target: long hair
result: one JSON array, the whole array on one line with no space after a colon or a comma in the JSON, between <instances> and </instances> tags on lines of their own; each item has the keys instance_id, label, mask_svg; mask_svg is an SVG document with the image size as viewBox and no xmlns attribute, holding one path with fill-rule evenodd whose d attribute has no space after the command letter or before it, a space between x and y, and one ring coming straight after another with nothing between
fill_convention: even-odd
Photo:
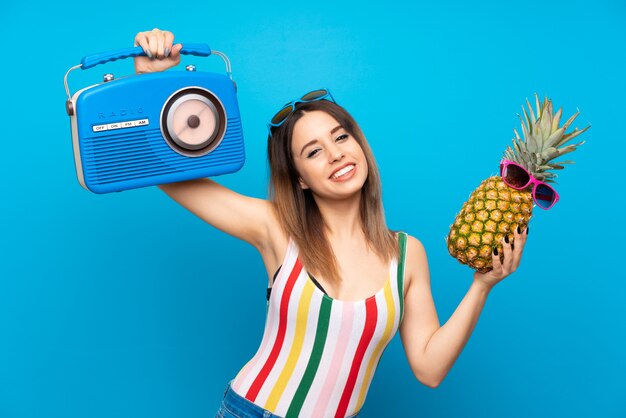
<instances>
[{"instance_id":1,"label":"long hair","mask_svg":"<svg viewBox=\"0 0 626 418\"><path fill-rule=\"evenodd\" d=\"M324 221L310 189L302 189L299 184L299 174L296 170L291 149L292 137L295 124L306 112L319 110L325 112L334 118L350 135L354 137L363 150L368 166L368 176L361 190L360 209L360 223L369 247L384 260L388 262L399 254L394 234L387 228L382 203L382 193L379 172L372 152L361 130L351 115L342 107L330 101L320 100L312 102L299 103L294 111L283 124L273 132L272 138L268 140L268 155L270 167L270 199L273 203L278 219L286 233L294 240L300 251L300 257L307 270L330 281L339 281L338 264L328 240Z\"/></svg>"}]
</instances>

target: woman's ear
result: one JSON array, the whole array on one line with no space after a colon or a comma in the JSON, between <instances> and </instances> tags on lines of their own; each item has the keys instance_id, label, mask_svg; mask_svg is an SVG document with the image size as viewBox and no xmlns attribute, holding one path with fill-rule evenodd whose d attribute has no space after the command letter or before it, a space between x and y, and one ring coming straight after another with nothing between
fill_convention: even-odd
<instances>
[{"instance_id":1,"label":"woman's ear","mask_svg":"<svg viewBox=\"0 0 626 418\"><path fill-rule=\"evenodd\" d=\"M309 187L300 176L298 180L301 189L305 190L310 188Z\"/></svg>"}]
</instances>

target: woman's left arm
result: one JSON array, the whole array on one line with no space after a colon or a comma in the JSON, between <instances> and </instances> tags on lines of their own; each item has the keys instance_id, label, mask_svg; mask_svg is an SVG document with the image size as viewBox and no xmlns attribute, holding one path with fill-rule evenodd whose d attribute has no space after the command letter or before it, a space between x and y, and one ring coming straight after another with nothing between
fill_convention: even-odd
<instances>
[{"instance_id":1,"label":"woman's left arm","mask_svg":"<svg viewBox=\"0 0 626 418\"><path fill-rule=\"evenodd\" d=\"M476 272L469 290L447 322L441 327L438 319L431 292L428 265L425 250L421 243L414 238L409 238L407 249L406 273L410 281L406 290L403 321L400 329L402 340L409 363L416 378L426 386L434 388L438 386L447 374L460 354L474 329L487 298L493 286L510 274L514 272L519 265L528 230L522 232L514 231L514 249L508 242L503 242L504 260L502 264L498 255L493 254L493 268L490 272L483 274Z\"/></svg>"}]
</instances>

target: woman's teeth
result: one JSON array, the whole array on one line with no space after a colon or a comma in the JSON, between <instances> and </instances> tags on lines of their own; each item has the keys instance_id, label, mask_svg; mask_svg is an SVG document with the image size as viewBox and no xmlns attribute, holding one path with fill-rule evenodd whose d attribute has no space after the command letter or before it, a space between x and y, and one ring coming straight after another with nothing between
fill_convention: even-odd
<instances>
[{"instance_id":1,"label":"woman's teeth","mask_svg":"<svg viewBox=\"0 0 626 418\"><path fill-rule=\"evenodd\" d=\"M349 165L338 171L333 175L333 178L336 179L340 177L353 170L354 169L354 165Z\"/></svg>"}]
</instances>

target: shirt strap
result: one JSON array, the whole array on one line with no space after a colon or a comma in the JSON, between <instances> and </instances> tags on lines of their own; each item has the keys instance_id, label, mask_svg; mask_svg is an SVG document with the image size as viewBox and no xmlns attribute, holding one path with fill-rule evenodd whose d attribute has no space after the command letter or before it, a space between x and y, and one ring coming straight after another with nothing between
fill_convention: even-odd
<instances>
[{"instance_id":1,"label":"shirt strap","mask_svg":"<svg viewBox=\"0 0 626 418\"><path fill-rule=\"evenodd\" d=\"M400 308L400 323L402 322L404 310L404 282L405 264L406 252L407 234L403 232L399 232L398 235L399 255L399 259L397 269L397 285L399 298Z\"/></svg>"}]
</instances>

